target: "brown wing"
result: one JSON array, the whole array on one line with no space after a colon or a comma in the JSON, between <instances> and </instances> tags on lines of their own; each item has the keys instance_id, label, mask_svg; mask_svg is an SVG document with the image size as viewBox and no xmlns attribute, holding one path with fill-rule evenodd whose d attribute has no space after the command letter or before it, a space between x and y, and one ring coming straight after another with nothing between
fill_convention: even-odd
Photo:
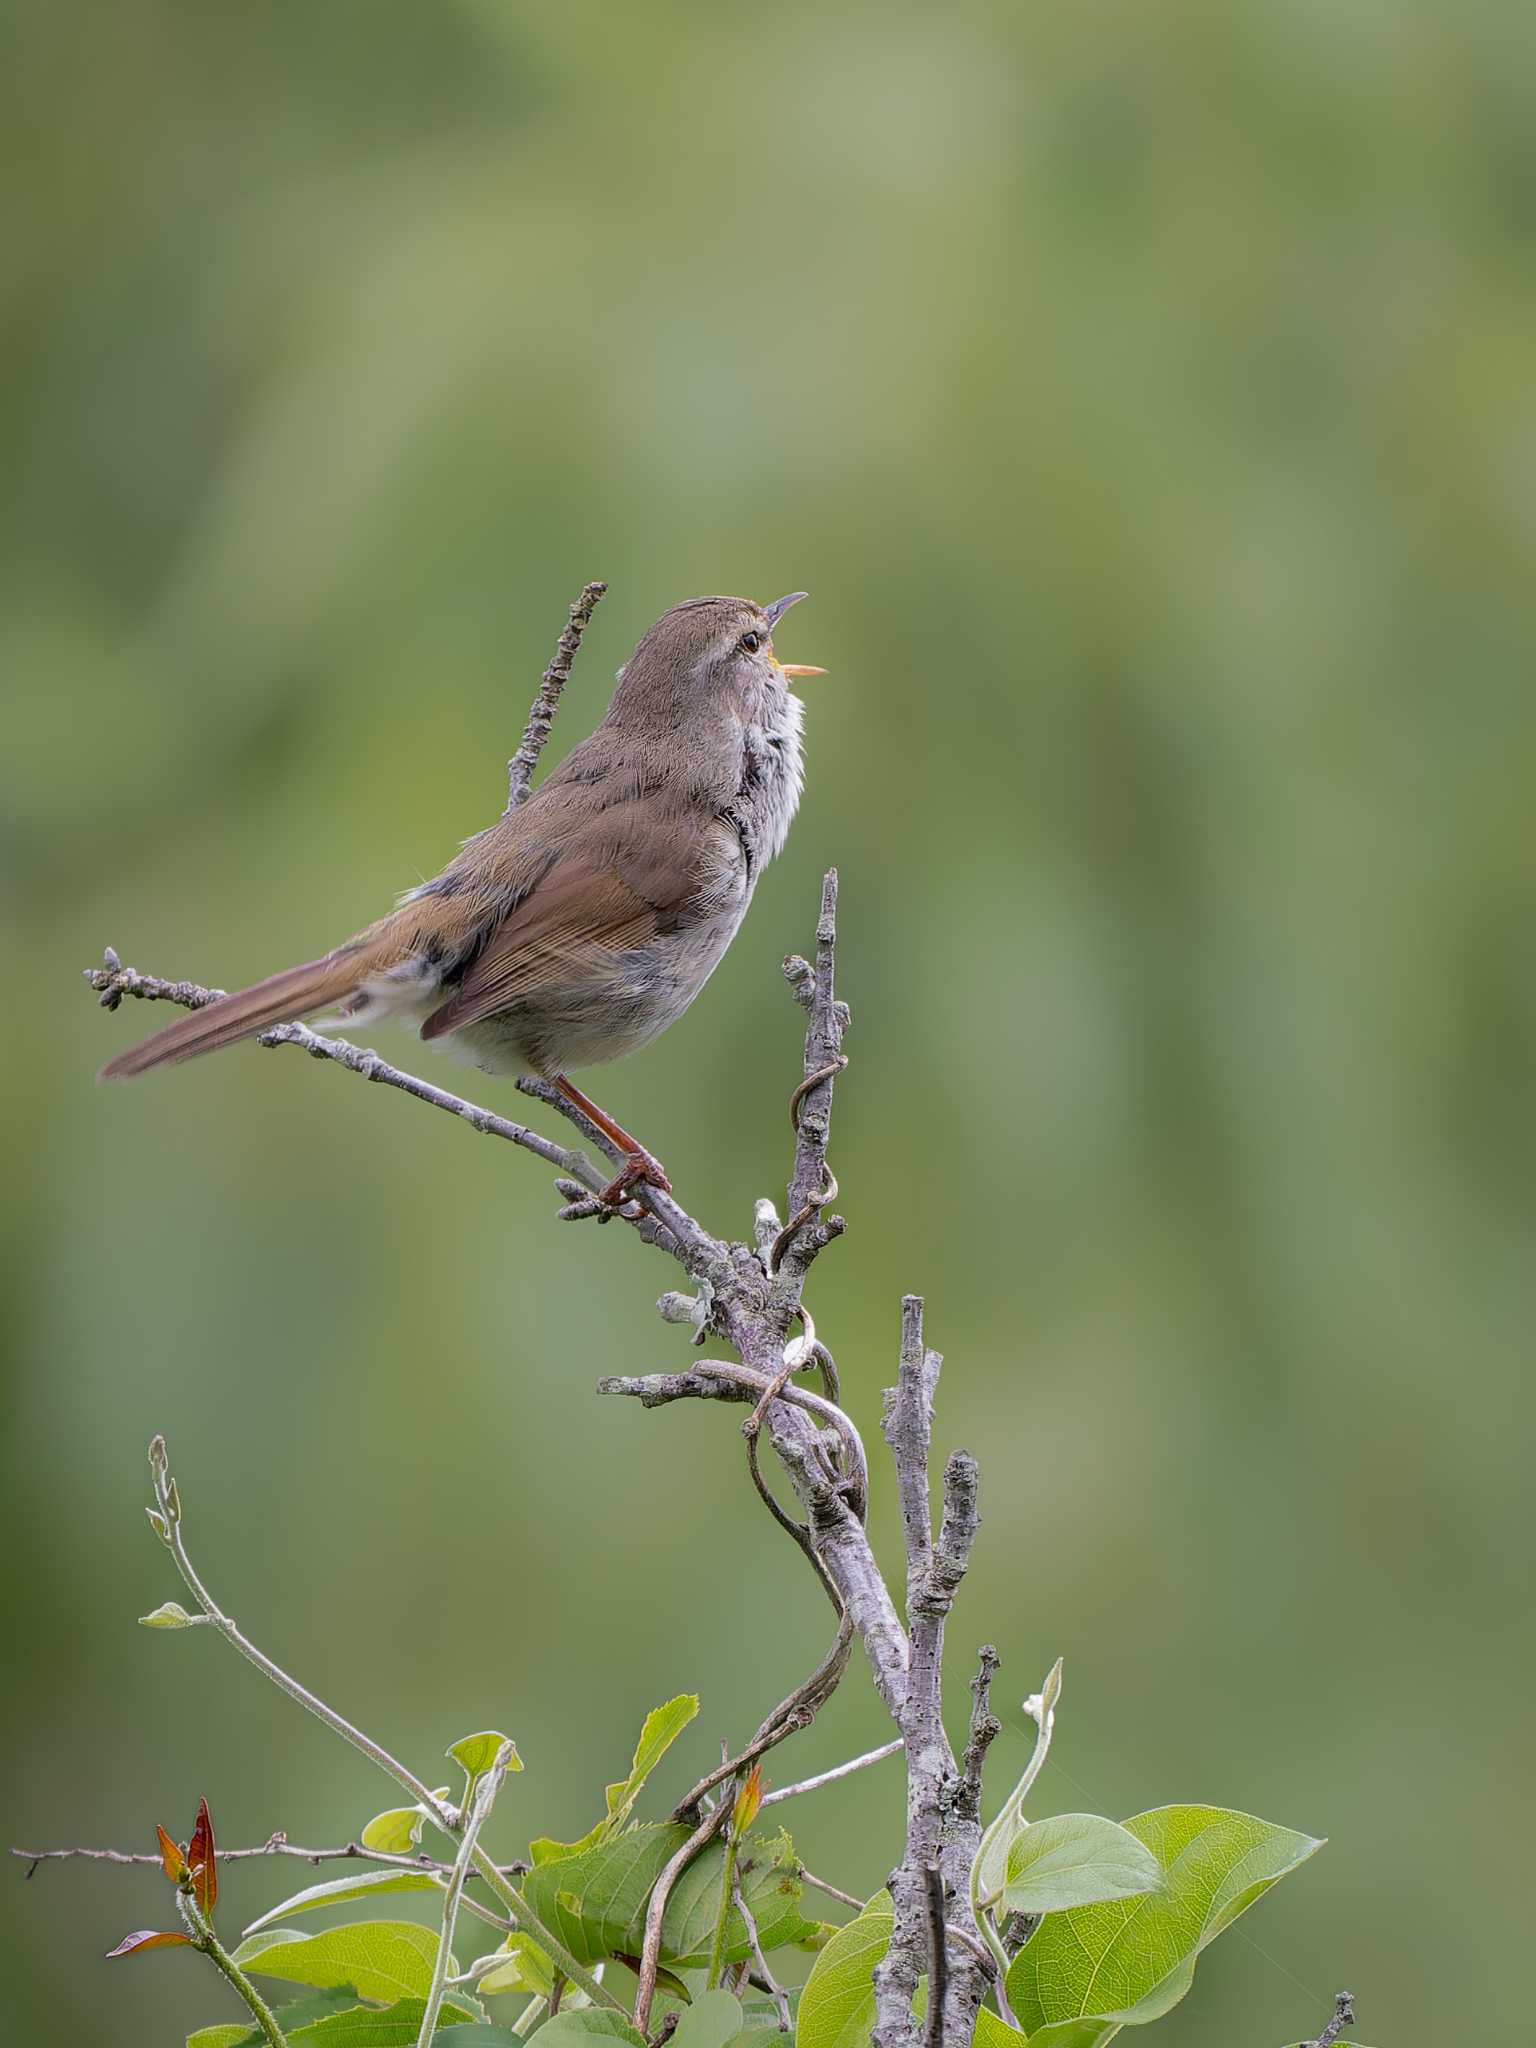
<instances>
[{"instance_id":1,"label":"brown wing","mask_svg":"<svg viewBox=\"0 0 1536 2048\"><path fill-rule=\"evenodd\" d=\"M463 1028L542 991L579 985L588 975L600 976L606 957L638 946L719 902L730 880L734 834L716 824L711 830L672 844L662 858L640 845L606 845L600 865L574 849L555 864L531 894L501 922L448 1001L431 1014L420 1029L423 1038L432 1039Z\"/></svg>"}]
</instances>

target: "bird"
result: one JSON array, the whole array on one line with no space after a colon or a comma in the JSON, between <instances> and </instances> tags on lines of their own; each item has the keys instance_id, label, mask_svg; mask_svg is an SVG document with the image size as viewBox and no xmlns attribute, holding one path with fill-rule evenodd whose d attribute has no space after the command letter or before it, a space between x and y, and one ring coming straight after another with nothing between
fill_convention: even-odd
<instances>
[{"instance_id":1,"label":"bird","mask_svg":"<svg viewBox=\"0 0 1536 2048\"><path fill-rule=\"evenodd\" d=\"M783 849L803 791L803 703L789 683L827 671L778 660L772 636L784 614L808 594L795 591L766 605L731 596L696 597L670 607L645 633L620 671L606 715L524 802L466 841L440 874L403 894L393 910L326 954L213 1000L108 1062L99 1079L122 1080L240 1042L277 1025L329 1013L353 1030L393 1016L417 1020L423 1041L445 1040L491 1074L541 1077L610 1140L623 1162L599 1200L618 1207L642 1184L666 1194L672 1185L658 1159L571 1081L570 1071L616 1060L650 1043L690 1007L739 931L764 867Z\"/></svg>"}]
</instances>

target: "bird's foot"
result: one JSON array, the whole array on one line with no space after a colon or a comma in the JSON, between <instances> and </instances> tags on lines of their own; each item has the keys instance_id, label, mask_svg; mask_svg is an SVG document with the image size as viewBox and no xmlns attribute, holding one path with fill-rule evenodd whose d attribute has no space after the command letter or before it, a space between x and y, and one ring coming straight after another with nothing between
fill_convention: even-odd
<instances>
[{"instance_id":1,"label":"bird's foot","mask_svg":"<svg viewBox=\"0 0 1536 2048\"><path fill-rule=\"evenodd\" d=\"M604 1206L616 1209L622 1206L637 1186L647 1185L662 1193L671 1193L671 1183L661 1164L654 1156L642 1149L638 1149L627 1157L620 1171L602 1191L598 1198Z\"/></svg>"}]
</instances>

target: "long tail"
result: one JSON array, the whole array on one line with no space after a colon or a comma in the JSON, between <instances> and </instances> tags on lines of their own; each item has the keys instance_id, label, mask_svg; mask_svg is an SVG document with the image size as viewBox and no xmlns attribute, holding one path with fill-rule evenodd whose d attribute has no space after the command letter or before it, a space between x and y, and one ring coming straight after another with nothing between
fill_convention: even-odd
<instances>
[{"instance_id":1,"label":"long tail","mask_svg":"<svg viewBox=\"0 0 1536 2048\"><path fill-rule=\"evenodd\" d=\"M357 948L343 948L318 960L281 972L245 989L225 995L205 1007L180 1017L140 1044L110 1061L100 1072L100 1080L129 1079L161 1066L220 1049L281 1023L298 1020L326 1008L354 991L361 977Z\"/></svg>"}]
</instances>

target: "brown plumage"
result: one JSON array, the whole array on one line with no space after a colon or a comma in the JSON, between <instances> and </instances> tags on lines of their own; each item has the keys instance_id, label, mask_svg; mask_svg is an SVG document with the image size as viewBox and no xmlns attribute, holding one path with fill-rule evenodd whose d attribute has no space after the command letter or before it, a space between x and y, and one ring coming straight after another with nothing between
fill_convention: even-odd
<instances>
[{"instance_id":1,"label":"brown plumage","mask_svg":"<svg viewBox=\"0 0 1536 2048\"><path fill-rule=\"evenodd\" d=\"M568 1069L619 1057L655 1037L691 1003L738 930L762 867L781 849L799 797L801 708L785 678L822 671L781 665L772 653L772 628L798 594L766 608L727 596L692 600L665 613L636 646L603 720L524 804L470 840L436 879L411 892L396 909L322 958L278 974L180 1018L103 1068L102 1079L126 1078L235 1043L277 1024L331 1011L357 1025L397 1012L419 1017L423 1039L454 1036L489 1071L539 1074L558 1083L632 1156L624 1181L665 1179L653 1159L564 1080Z\"/></svg>"}]
</instances>

